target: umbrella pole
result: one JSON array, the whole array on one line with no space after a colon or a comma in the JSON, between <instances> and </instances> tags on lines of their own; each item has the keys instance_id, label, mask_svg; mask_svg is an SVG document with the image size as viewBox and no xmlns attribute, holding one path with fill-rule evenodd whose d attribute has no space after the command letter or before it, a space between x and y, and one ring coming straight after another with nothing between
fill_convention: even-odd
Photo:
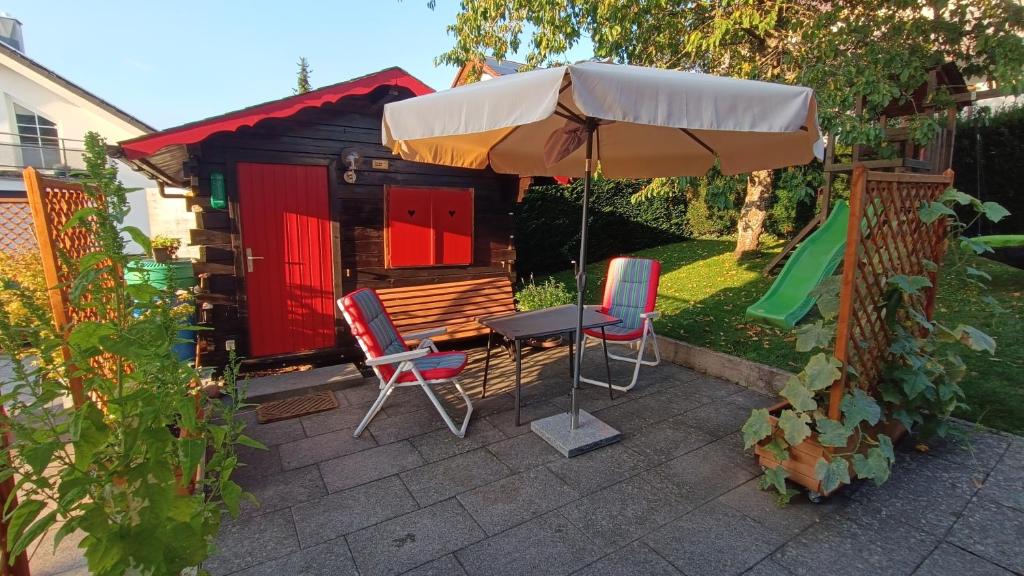
<instances>
[{"instance_id":1,"label":"umbrella pole","mask_svg":"<svg viewBox=\"0 0 1024 576\"><path fill-rule=\"evenodd\" d=\"M576 277L577 291L577 317L576 330L574 335L575 343L575 355L571 394L571 430L576 430L579 426L579 408L577 400L577 390L579 386L582 364L584 340L582 329L584 309L584 295L586 284L586 262L589 198L591 184L592 168L593 137L596 129L596 122L589 117L586 122L586 129L587 135L584 186L582 202L582 210L579 263Z\"/></svg>"}]
</instances>

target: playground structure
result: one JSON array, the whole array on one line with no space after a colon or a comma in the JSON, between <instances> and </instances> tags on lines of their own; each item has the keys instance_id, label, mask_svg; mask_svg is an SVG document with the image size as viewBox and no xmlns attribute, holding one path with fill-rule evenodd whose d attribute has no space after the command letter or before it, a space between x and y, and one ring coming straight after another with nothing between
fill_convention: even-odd
<instances>
[{"instance_id":1,"label":"playground structure","mask_svg":"<svg viewBox=\"0 0 1024 576\"><path fill-rule=\"evenodd\" d=\"M884 108L879 116L879 123L884 126L884 143L896 152L884 158L880 151L864 145L853 146L848 156L837 156L835 134L829 133L824 162L825 181L818 193L818 211L809 223L795 235L761 272L768 277L785 261L782 271L766 294L747 309L745 318L791 330L815 303L811 293L820 282L834 273L847 238L843 227L833 224L833 211L841 211L854 217L842 203L832 207L832 194L835 177L840 174L851 174L857 165L873 171L912 174L941 175L951 168L958 111L972 103L1001 95L998 90L972 91L954 63L947 63L929 71L928 80L916 89L905 102L894 101ZM918 115L926 116L943 115L944 122L928 144L920 145L914 142L911 131L911 118ZM864 108L864 99L859 98L853 113L860 115ZM938 97L940 90L946 97Z\"/></svg>"}]
</instances>

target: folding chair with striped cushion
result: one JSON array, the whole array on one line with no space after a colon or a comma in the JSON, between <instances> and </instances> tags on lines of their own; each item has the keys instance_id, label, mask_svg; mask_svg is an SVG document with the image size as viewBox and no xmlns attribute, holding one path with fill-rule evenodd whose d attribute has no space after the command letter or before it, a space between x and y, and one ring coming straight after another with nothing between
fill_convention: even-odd
<instances>
[{"instance_id":1,"label":"folding chair with striped cushion","mask_svg":"<svg viewBox=\"0 0 1024 576\"><path fill-rule=\"evenodd\" d=\"M442 417L450 430L459 437L464 437L473 409L472 402L457 380L467 364L467 355L463 352L440 352L430 338L446 333L445 327L402 335L397 332L387 311L374 290L363 287L338 300L338 304L356 339L366 356L366 365L372 367L379 380L379 396L355 431L353 436L359 436L380 409L396 387L420 386ZM452 382L466 403L466 412L461 427L457 427L432 389L432 385L448 381ZM419 346L411 350L406 340L420 340Z\"/></svg>"},{"instance_id":2,"label":"folding chair with striped cushion","mask_svg":"<svg viewBox=\"0 0 1024 576\"><path fill-rule=\"evenodd\" d=\"M602 304L598 310L622 320L620 324L601 329L585 329L584 353L589 340L602 341L607 358L631 363L635 365L630 383L624 387L588 378L580 377L581 381L622 391L629 390L635 386L641 365L654 366L660 362L660 355L652 321L661 315L655 309L660 271L660 262L652 259L619 257L610 260ZM637 347L636 357L616 355L608 352L608 343ZM654 360L644 358L648 340L653 345Z\"/></svg>"}]
</instances>

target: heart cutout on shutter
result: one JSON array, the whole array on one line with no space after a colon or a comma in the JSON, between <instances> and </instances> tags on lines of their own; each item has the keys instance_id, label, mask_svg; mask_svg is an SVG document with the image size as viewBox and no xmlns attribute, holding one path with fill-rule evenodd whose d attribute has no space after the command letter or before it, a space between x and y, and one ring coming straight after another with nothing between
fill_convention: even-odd
<instances>
[{"instance_id":1,"label":"heart cutout on shutter","mask_svg":"<svg viewBox=\"0 0 1024 576\"><path fill-rule=\"evenodd\" d=\"M409 210L407 210L407 212L410 218L414 216L416 211L411 209Z\"/></svg>"},{"instance_id":2,"label":"heart cutout on shutter","mask_svg":"<svg viewBox=\"0 0 1024 576\"><path fill-rule=\"evenodd\" d=\"M450 216L450 217L454 217L456 211L454 210L449 210L448 212Z\"/></svg>"}]
</instances>

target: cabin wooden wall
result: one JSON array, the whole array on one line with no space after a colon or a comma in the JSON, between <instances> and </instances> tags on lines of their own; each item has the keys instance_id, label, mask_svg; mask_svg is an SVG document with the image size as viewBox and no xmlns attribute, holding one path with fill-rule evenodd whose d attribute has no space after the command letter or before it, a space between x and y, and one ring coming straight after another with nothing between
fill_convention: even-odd
<instances>
[{"instance_id":1,"label":"cabin wooden wall","mask_svg":"<svg viewBox=\"0 0 1024 576\"><path fill-rule=\"evenodd\" d=\"M518 179L485 171L455 169L405 161L394 156L380 144L382 103L371 98L349 98L338 104L301 112L288 119L266 120L254 127L211 137L194 150L186 172L199 177L195 196L188 201L189 209L200 210L197 229L192 231L192 244L200 246L200 259L195 272L207 275L208 292L198 297L209 305L202 322L212 330L201 332L201 365L220 365L226 360L225 341L234 339L239 355L247 355L247 312L234 164L238 162L257 162L322 165L329 166L329 184L336 259L335 290L344 294L362 287L408 286L512 274L514 269L513 216ZM389 184L474 188L474 258L471 266L387 269L384 257L384 186ZM227 210L216 210L210 207L210 173L223 173L229 200ZM336 317L338 352L347 357L360 356L339 313ZM347 167L342 157L352 151L359 153L356 184L347 184L342 177ZM387 170L372 168L372 159L387 159Z\"/></svg>"}]
</instances>

